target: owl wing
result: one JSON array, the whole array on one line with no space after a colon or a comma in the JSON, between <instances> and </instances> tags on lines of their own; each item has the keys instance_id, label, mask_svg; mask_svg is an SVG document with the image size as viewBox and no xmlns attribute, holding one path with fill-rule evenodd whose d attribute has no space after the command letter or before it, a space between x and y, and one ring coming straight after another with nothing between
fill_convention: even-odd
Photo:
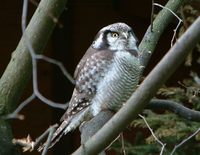
<instances>
[{"instance_id":1,"label":"owl wing","mask_svg":"<svg viewBox=\"0 0 200 155\"><path fill-rule=\"evenodd\" d=\"M76 69L74 74L75 80L75 87L67 110L62 117L60 121L62 122L61 124L54 133L49 148L53 146L55 143L59 141L59 140L65 132L64 131L66 128L70 123L70 121L90 105L92 99L96 93L98 83L102 80L108 70L109 66L112 62L113 54L113 52L104 50L96 50L91 47L90 47L79 63ZM45 145L44 143L43 147L42 145L39 150L42 150Z\"/></svg>"},{"instance_id":2,"label":"owl wing","mask_svg":"<svg viewBox=\"0 0 200 155\"><path fill-rule=\"evenodd\" d=\"M68 109L61 119L61 121L68 119L69 116L72 116L78 113L90 105L91 101L91 100L96 93L98 83L102 80L108 69L108 68L112 61L113 53L114 52L103 50L98 51L90 47L79 63L76 69L74 74L75 82L75 87L71 100L70 100Z\"/></svg>"}]
</instances>

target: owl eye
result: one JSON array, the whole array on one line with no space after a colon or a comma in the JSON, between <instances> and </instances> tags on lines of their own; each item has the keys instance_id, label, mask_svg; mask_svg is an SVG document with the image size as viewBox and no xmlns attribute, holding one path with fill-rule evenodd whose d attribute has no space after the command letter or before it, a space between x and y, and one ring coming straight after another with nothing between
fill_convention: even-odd
<instances>
[{"instance_id":1,"label":"owl eye","mask_svg":"<svg viewBox=\"0 0 200 155\"><path fill-rule=\"evenodd\" d=\"M116 32L111 32L111 37L116 38L120 35Z\"/></svg>"}]
</instances>

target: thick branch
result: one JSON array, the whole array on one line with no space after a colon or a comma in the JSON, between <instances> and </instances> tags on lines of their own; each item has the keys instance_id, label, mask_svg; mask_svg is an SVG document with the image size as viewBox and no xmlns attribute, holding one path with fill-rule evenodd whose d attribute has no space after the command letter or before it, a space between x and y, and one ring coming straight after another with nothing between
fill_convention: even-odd
<instances>
[{"instance_id":1,"label":"thick branch","mask_svg":"<svg viewBox=\"0 0 200 155\"><path fill-rule=\"evenodd\" d=\"M105 123L115 114L109 111L104 111L100 113L90 121L85 123L79 128L81 133L81 143L83 146L85 142L91 137L92 137ZM105 153L104 151L99 154L100 155L104 155Z\"/></svg>"},{"instance_id":2,"label":"thick branch","mask_svg":"<svg viewBox=\"0 0 200 155\"><path fill-rule=\"evenodd\" d=\"M135 119L140 112L144 109L147 104L157 91L174 72L177 68L183 61L191 49L193 49L195 45L199 42L200 38L200 16L190 27L180 38L159 63L151 72L142 83L138 89L134 93L124 106L92 137L83 145L82 145L72 154L75 155L85 154L90 155L98 153L111 143L113 139L117 137L122 130L134 119Z\"/></svg>"},{"instance_id":3,"label":"thick branch","mask_svg":"<svg viewBox=\"0 0 200 155\"><path fill-rule=\"evenodd\" d=\"M30 78L31 72L31 61L27 46L23 36L14 52L13 51L12 57L0 81L0 114L6 111L9 111L18 100L23 92L24 88L27 84ZM61 13L64 9L66 0L42 0L39 5L32 18L26 30L26 34L36 53L42 53L43 50L47 42L56 23L53 21L52 14L54 18L58 18Z\"/></svg>"},{"instance_id":4,"label":"thick branch","mask_svg":"<svg viewBox=\"0 0 200 155\"><path fill-rule=\"evenodd\" d=\"M27 45L26 45L24 37L22 37L16 49L13 53L10 61L3 75L0 80L0 115L6 114L13 109L16 103L19 99L30 78L31 72L31 61ZM43 50L47 42L56 23L54 22L52 17L58 18L62 11L64 10L65 4L67 0L42 0L39 5L32 18L27 28L26 33L27 38L29 38L30 42L37 53L42 53ZM0 133L3 133L2 128L6 128L7 132L3 132L6 134L0 134L0 144L6 143L2 140L7 138L5 137L10 137L10 143L11 141L11 130L9 124L5 121L2 120L2 123L0 123ZM0 150L5 150L5 147L3 148L0 147Z\"/></svg>"},{"instance_id":5,"label":"thick branch","mask_svg":"<svg viewBox=\"0 0 200 155\"><path fill-rule=\"evenodd\" d=\"M19 153L16 148L12 145L12 131L9 124L6 122L2 120L0 120L0 155L19 155Z\"/></svg>"},{"instance_id":6,"label":"thick branch","mask_svg":"<svg viewBox=\"0 0 200 155\"><path fill-rule=\"evenodd\" d=\"M156 17L154 21L153 22L153 28L151 31L151 27L150 25L144 36L139 46L139 48L141 52L141 57L140 57L142 65L145 66L146 66L157 44L160 37L164 31L171 21L174 16L172 13L165 9L162 9ZM167 4L164 6L174 12L178 12L177 11L184 2L186 0L169 0Z\"/></svg>"},{"instance_id":7,"label":"thick branch","mask_svg":"<svg viewBox=\"0 0 200 155\"><path fill-rule=\"evenodd\" d=\"M186 107L176 102L167 100L157 99L152 99L149 104L148 103L146 108L151 109L162 109L171 111L180 116L188 120L199 122L200 122L200 112L198 111L193 110Z\"/></svg>"}]
</instances>

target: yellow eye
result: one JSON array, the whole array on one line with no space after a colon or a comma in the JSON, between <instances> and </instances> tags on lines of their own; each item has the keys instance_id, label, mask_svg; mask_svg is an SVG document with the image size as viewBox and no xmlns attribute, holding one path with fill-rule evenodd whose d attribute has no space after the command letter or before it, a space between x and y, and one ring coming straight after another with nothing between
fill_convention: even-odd
<instances>
[{"instance_id":1,"label":"yellow eye","mask_svg":"<svg viewBox=\"0 0 200 155\"><path fill-rule=\"evenodd\" d=\"M111 35L113 38L116 38L120 35L116 32L112 32Z\"/></svg>"}]
</instances>

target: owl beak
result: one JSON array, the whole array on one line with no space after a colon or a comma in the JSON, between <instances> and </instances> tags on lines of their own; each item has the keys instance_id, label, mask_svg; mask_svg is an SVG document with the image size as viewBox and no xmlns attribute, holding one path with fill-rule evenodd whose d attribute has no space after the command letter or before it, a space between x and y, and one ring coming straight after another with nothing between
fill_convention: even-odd
<instances>
[{"instance_id":1,"label":"owl beak","mask_svg":"<svg viewBox=\"0 0 200 155\"><path fill-rule=\"evenodd\" d=\"M122 39L123 39L127 40L128 36L128 33L123 33L123 35Z\"/></svg>"}]
</instances>

